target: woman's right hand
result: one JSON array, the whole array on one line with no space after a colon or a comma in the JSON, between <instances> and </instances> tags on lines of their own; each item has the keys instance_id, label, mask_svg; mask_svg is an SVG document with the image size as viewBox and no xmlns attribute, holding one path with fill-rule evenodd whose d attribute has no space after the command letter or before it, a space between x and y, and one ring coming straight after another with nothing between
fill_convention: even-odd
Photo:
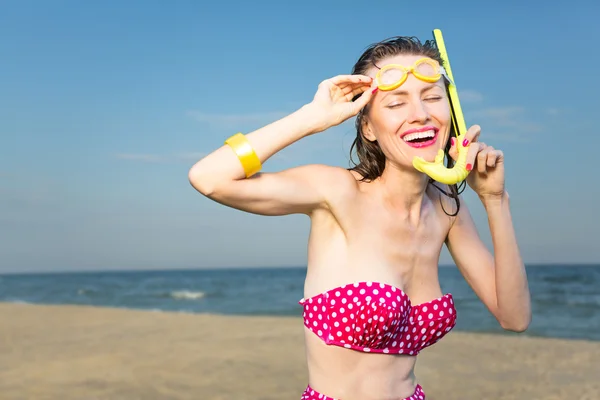
<instances>
[{"instance_id":1,"label":"woman's right hand","mask_svg":"<svg viewBox=\"0 0 600 400\"><path fill-rule=\"evenodd\" d=\"M316 208L329 208L329 202L355 189L355 178L345 169L317 164L300 166L273 173L259 173L248 179L236 154L229 146L223 145L196 163L189 171L189 180L193 187L205 196L217 202L239 210L262 215L285 215L299 213L310 215ZM358 113L369 101L373 95L373 79L363 75L340 75L324 81L320 84L312 102L291 114L245 135L263 165L274 154L304 137L339 124Z\"/></svg>"},{"instance_id":2,"label":"woman's right hand","mask_svg":"<svg viewBox=\"0 0 600 400\"><path fill-rule=\"evenodd\" d=\"M367 105L373 95L374 90L373 81L371 77L364 75L339 75L321 82L312 102L307 105L311 113L311 118L315 118L320 129L318 130L324 130L337 125L358 114L361 109ZM361 95L354 101L352 101L357 95Z\"/></svg>"}]
</instances>

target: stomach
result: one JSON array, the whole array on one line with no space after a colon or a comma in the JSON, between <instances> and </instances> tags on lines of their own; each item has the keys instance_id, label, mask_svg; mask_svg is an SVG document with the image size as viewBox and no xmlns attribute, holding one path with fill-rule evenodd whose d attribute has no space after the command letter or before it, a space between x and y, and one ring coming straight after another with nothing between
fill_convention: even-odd
<instances>
[{"instance_id":1,"label":"stomach","mask_svg":"<svg viewBox=\"0 0 600 400\"><path fill-rule=\"evenodd\" d=\"M408 397L414 393L416 382L414 371L417 356L367 353L336 346L330 346L323 343L319 337L305 327L304 329L309 380L309 384L313 389L326 396L346 400L396 400Z\"/></svg>"}]
</instances>

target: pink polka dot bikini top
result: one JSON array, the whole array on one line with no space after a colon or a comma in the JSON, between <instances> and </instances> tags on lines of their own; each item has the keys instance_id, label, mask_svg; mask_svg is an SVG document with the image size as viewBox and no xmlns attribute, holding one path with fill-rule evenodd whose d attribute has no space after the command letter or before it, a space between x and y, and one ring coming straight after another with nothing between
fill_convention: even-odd
<instances>
[{"instance_id":1,"label":"pink polka dot bikini top","mask_svg":"<svg viewBox=\"0 0 600 400\"><path fill-rule=\"evenodd\" d=\"M384 283L360 282L335 288L307 299L301 299L298 303L304 307L304 325L329 345L334 345L366 352L415 355L425 348L437 342L453 328L456 322L456 311L451 293L449 293L428 302L412 306L408 296L400 289Z\"/></svg>"}]
</instances>

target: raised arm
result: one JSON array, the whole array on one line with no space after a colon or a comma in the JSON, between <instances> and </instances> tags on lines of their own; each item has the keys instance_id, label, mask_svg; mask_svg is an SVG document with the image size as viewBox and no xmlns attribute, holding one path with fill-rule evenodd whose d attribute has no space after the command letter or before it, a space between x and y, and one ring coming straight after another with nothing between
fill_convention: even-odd
<instances>
[{"instance_id":1,"label":"raised arm","mask_svg":"<svg viewBox=\"0 0 600 400\"><path fill-rule=\"evenodd\" d=\"M467 161L473 168L467 179L469 186L477 193L487 213L490 232L493 244L493 254L485 246L479 236L473 220L464 201L461 198L461 208L449 232L447 239L447 246L459 269L475 292L505 330L520 332L526 330L531 320L531 303L526 270L519 250L510 210L509 197L504 185L504 157L503 152L478 141L480 130L479 126L473 126L466 135L471 144ZM450 155L457 156L454 148Z\"/></svg>"},{"instance_id":2,"label":"raised arm","mask_svg":"<svg viewBox=\"0 0 600 400\"><path fill-rule=\"evenodd\" d=\"M447 246L458 268L470 286L503 328L510 331L521 332L528 328L531 318L530 296L525 268L520 256L510 213L508 193L499 198L486 200L483 203L488 215L488 219L494 250L494 255L490 252L481 240L467 207L461 201L461 209L448 235Z\"/></svg>"},{"instance_id":3,"label":"raised arm","mask_svg":"<svg viewBox=\"0 0 600 400\"><path fill-rule=\"evenodd\" d=\"M236 154L228 145L224 145L196 163L189 171L189 181L194 188L207 197L222 204L244 211L265 215L283 215L295 213L309 214L316 208L327 206L328 194L341 179L343 170L322 165L308 165L289 169L274 173L259 173L247 178L241 163ZM370 100L372 93L369 89L372 81L370 77L358 75L342 75L323 81L320 85L313 101L287 116L245 136L262 164L279 151L305 137L325 130L357 114ZM362 93L361 97L353 103L351 98Z\"/></svg>"}]
</instances>

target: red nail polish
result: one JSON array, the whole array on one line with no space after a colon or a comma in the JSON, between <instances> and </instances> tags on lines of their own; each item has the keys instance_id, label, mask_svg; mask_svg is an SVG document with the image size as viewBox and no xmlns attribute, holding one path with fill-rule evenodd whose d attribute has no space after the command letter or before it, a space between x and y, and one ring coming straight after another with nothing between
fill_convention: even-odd
<instances>
[{"instance_id":1,"label":"red nail polish","mask_svg":"<svg viewBox=\"0 0 600 400\"><path fill-rule=\"evenodd\" d=\"M455 139L453 136L451 139L451 146L454 147L455 145Z\"/></svg>"},{"instance_id":2,"label":"red nail polish","mask_svg":"<svg viewBox=\"0 0 600 400\"><path fill-rule=\"evenodd\" d=\"M464 146L462 147L466 147L467 146L469 142L468 139L464 139L462 145Z\"/></svg>"},{"instance_id":3,"label":"red nail polish","mask_svg":"<svg viewBox=\"0 0 600 400\"><path fill-rule=\"evenodd\" d=\"M376 88L372 90L372 92L373 94L378 91L378 87L376 87Z\"/></svg>"},{"instance_id":4,"label":"red nail polish","mask_svg":"<svg viewBox=\"0 0 600 400\"><path fill-rule=\"evenodd\" d=\"M469 162L466 166L467 171L471 171L472 170L472 166Z\"/></svg>"}]
</instances>

